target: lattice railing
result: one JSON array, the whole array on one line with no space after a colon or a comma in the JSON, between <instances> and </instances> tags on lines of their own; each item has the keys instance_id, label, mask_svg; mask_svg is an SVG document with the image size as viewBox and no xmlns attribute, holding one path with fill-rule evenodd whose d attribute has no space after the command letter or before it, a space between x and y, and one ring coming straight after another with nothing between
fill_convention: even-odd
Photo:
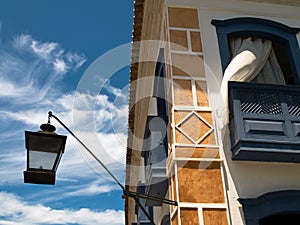
<instances>
[{"instance_id":1,"label":"lattice railing","mask_svg":"<svg viewBox=\"0 0 300 225\"><path fill-rule=\"evenodd\" d=\"M300 94L296 93L288 93L287 96L287 103L289 114L296 116L300 116Z\"/></svg>"},{"instance_id":2,"label":"lattice railing","mask_svg":"<svg viewBox=\"0 0 300 225\"><path fill-rule=\"evenodd\" d=\"M282 114L282 113L279 94L277 93L270 93L260 92L255 92L251 91L244 91L240 93L241 106L242 112L249 113L253 113L272 114Z\"/></svg>"},{"instance_id":3,"label":"lattice railing","mask_svg":"<svg viewBox=\"0 0 300 225\"><path fill-rule=\"evenodd\" d=\"M300 162L300 86L291 86L251 83L235 82L229 82L229 106L231 115L229 124L232 148L233 158L239 160L277 161L284 162Z\"/></svg>"},{"instance_id":4,"label":"lattice railing","mask_svg":"<svg viewBox=\"0 0 300 225\"><path fill-rule=\"evenodd\" d=\"M229 101L233 100L240 100L241 112L244 113L265 114L278 115L288 114L292 116L300 116L300 87L294 86L273 85L267 84L244 83L240 82L230 82L229 86L233 96Z\"/></svg>"}]
</instances>

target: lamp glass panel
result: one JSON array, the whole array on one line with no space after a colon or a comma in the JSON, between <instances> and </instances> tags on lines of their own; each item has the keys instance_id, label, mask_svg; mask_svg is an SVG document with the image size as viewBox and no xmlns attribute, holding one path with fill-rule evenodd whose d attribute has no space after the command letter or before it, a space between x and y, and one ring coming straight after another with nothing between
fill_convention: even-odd
<instances>
[{"instance_id":1,"label":"lamp glass panel","mask_svg":"<svg viewBox=\"0 0 300 225\"><path fill-rule=\"evenodd\" d=\"M54 168L54 164L57 157L57 153L47 152L38 151L30 150L29 153L29 168L36 169L53 170Z\"/></svg>"}]
</instances>

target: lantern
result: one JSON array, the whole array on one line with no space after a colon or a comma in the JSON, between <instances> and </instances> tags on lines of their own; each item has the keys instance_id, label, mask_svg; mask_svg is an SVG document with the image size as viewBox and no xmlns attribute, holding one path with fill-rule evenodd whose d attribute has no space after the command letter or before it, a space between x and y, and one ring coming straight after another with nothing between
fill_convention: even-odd
<instances>
[{"instance_id":1,"label":"lantern","mask_svg":"<svg viewBox=\"0 0 300 225\"><path fill-rule=\"evenodd\" d=\"M49 123L40 125L41 131L35 132L25 131L25 143L27 151L27 168L24 172L24 183L47 184L55 184L56 171L62 155L64 151L67 136L59 135L54 132L56 128L48 122Z\"/></svg>"}]
</instances>

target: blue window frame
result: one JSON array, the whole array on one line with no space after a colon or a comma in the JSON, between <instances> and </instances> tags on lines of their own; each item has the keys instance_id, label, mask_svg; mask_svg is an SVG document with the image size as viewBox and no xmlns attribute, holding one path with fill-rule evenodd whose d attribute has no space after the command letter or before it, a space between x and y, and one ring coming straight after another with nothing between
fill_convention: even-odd
<instances>
[{"instance_id":1,"label":"blue window frame","mask_svg":"<svg viewBox=\"0 0 300 225\"><path fill-rule=\"evenodd\" d=\"M230 51L229 40L231 37L242 36L253 36L270 40L281 44L286 47L290 68L294 77L294 84L300 84L300 62L299 64L300 56L299 47L296 35L300 30L299 28L293 28L283 24L276 22L264 19L247 17L242 17L238 18L234 18L225 20L212 20L212 24L216 26L216 30L217 34L222 66L223 73L230 62L232 57Z\"/></svg>"},{"instance_id":2,"label":"blue window frame","mask_svg":"<svg viewBox=\"0 0 300 225\"><path fill-rule=\"evenodd\" d=\"M229 93L230 121L229 126L230 130L232 158L234 160L284 162L295 162L300 163L300 133L291 133L297 131L300 126L300 114L299 87L294 86L265 84L234 82L229 82ZM217 33L222 66L224 72L232 58L229 42L231 38L238 37L257 37L270 40L272 41L274 51L284 58L282 69L289 67L288 73L285 77L288 84L296 84L300 85L300 54L298 42L296 36L300 29L290 27L280 23L264 19L244 17L225 20L212 20L212 24L216 26ZM279 111L276 111L276 106L278 106Z\"/></svg>"}]
</instances>

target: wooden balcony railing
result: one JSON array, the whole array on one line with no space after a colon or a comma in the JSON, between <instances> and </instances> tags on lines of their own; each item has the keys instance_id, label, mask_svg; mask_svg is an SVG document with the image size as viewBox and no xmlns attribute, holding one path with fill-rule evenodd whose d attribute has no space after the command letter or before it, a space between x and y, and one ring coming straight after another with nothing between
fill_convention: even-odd
<instances>
[{"instance_id":1,"label":"wooden balcony railing","mask_svg":"<svg viewBox=\"0 0 300 225\"><path fill-rule=\"evenodd\" d=\"M229 82L228 86L229 90L230 128L230 132L232 148L232 160L268 161L277 162L300 162L300 86L289 86L265 84L234 82Z\"/></svg>"},{"instance_id":2,"label":"wooden balcony railing","mask_svg":"<svg viewBox=\"0 0 300 225\"><path fill-rule=\"evenodd\" d=\"M168 178L166 170L167 148L167 133L166 135L167 121L168 121L167 117L157 116L148 116L147 123L145 133L145 139L142 154L144 158L145 166L145 194L147 195L154 196L160 198L164 198L168 190ZM162 202L147 199L145 202L145 206L158 206L162 205Z\"/></svg>"}]
</instances>

